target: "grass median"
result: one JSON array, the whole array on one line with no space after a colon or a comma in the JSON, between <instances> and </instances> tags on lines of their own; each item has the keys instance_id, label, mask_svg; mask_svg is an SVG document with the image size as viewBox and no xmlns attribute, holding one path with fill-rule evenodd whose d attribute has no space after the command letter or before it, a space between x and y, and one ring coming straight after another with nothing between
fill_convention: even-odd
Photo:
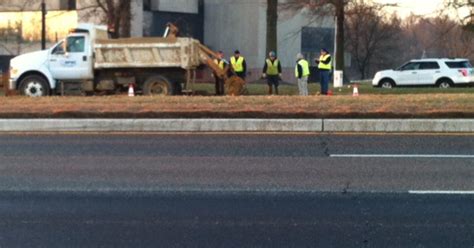
<instances>
[{"instance_id":1,"label":"grass median","mask_svg":"<svg viewBox=\"0 0 474 248\"><path fill-rule=\"evenodd\" d=\"M0 98L0 118L474 118L474 93L424 93L402 94L364 94L362 87L360 97L352 97L350 89L345 89L333 96L311 96L305 97L284 95L280 96L246 96L236 97L192 96L148 97L144 96L130 97L122 95L116 96L74 97L55 97L33 98L17 96Z\"/></svg>"},{"instance_id":2,"label":"grass median","mask_svg":"<svg viewBox=\"0 0 474 248\"><path fill-rule=\"evenodd\" d=\"M376 88L369 84L358 84L360 94L363 95L367 94L372 95L386 95L419 94L474 94L474 87L459 87L446 89L442 89L435 87L404 87L389 89ZM256 96L267 95L268 91L268 88L266 84L248 84L247 87L250 95ZM196 92L200 95L207 96L213 95L214 91L214 84L196 84L195 87ZM280 95L294 96L298 94L298 89L296 85L285 85L287 84L279 86ZM345 85L343 88L331 89L334 95L340 95L344 96L351 95L353 90L352 85ZM318 83L310 83L308 88L311 94L315 94L321 90Z\"/></svg>"}]
</instances>

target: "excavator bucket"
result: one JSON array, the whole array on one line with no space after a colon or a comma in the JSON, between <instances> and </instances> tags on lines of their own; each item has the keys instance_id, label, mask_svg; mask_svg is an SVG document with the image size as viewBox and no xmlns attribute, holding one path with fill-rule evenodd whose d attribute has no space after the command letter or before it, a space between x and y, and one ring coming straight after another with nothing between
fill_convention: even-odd
<instances>
[{"instance_id":1,"label":"excavator bucket","mask_svg":"<svg viewBox=\"0 0 474 248\"><path fill-rule=\"evenodd\" d=\"M217 53L213 51L204 45L200 44L200 56L202 63L207 65L219 78L224 79L225 89L228 95L235 96L239 96L247 93L247 90L245 86L245 81L241 78L235 75L228 77L229 72L230 68L222 69L216 64L214 62L213 58L218 58Z\"/></svg>"}]
</instances>

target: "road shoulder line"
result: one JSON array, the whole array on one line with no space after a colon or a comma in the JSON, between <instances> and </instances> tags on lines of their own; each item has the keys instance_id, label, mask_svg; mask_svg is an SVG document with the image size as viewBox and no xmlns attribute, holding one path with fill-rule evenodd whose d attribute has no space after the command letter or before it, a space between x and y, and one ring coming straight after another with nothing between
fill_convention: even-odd
<instances>
[{"instance_id":1,"label":"road shoulder line","mask_svg":"<svg viewBox=\"0 0 474 248\"><path fill-rule=\"evenodd\" d=\"M440 190L436 191L428 191L430 190L423 191L415 190L411 190L410 189L409 194L428 195L474 195L474 191L444 191Z\"/></svg>"}]
</instances>

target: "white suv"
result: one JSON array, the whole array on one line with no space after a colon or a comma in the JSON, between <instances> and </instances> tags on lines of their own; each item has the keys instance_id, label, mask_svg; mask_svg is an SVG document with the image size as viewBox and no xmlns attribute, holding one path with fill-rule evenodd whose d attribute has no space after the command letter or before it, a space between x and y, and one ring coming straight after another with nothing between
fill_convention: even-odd
<instances>
[{"instance_id":1,"label":"white suv","mask_svg":"<svg viewBox=\"0 0 474 248\"><path fill-rule=\"evenodd\" d=\"M467 59L421 59L417 60L412 60L395 70L390 70L380 71L376 73L372 83L373 87L391 88L397 86L437 86L441 88L448 88L457 85L465 85L474 83L474 68Z\"/></svg>"}]
</instances>

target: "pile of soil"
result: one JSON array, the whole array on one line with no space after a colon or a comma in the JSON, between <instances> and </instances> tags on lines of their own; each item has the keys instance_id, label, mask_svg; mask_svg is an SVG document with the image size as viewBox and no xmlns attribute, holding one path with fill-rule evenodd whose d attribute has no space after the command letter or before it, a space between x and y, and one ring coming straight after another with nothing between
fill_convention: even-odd
<instances>
[{"instance_id":1,"label":"pile of soil","mask_svg":"<svg viewBox=\"0 0 474 248\"><path fill-rule=\"evenodd\" d=\"M239 96L244 94L245 90L245 82L244 80L237 76L233 76L231 77L225 81L226 91L229 96Z\"/></svg>"}]
</instances>

